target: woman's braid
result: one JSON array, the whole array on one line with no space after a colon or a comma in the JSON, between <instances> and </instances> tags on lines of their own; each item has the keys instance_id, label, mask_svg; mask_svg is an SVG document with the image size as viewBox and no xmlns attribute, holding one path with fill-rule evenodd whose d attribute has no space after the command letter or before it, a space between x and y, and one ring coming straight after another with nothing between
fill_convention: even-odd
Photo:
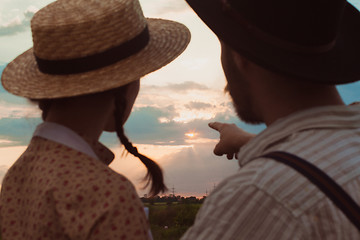
<instances>
[{"instance_id":1,"label":"woman's braid","mask_svg":"<svg viewBox=\"0 0 360 240\"><path fill-rule=\"evenodd\" d=\"M161 169L154 161L143 155L139 153L136 147L134 147L124 133L123 124L124 106L126 106L126 100L121 96L117 96L115 99L115 113L116 129L117 135L119 139L124 146L127 151L133 155L139 158L146 167L148 171L145 177L144 176L144 181L146 181L145 188L151 183L150 191L149 192L151 196L154 196L161 192L166 192L167 188L164 183L163 174Z\"/></svg>"}]
</instances>

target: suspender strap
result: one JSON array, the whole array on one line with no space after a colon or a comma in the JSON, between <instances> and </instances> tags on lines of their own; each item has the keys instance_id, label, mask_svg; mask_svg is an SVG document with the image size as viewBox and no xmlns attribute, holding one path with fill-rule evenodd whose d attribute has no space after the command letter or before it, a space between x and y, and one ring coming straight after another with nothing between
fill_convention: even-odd
<instances>
[{"instance_id":1,"label":"suspender strap","mask_svg":"<svg viewBox=\"0 0 360 240\"><path fill-rule=\"evenodd\" d=\"M312 164L299 157L289 153L279 151L275 151L264 155L261 157L267 158L271 158L275 160L285 164L291 167L303 175L319 188L327 197L331 199L334 204L339 208L358 229L360 232L360 208L357 204L336 182L325 173L321 170Z\"/></svg>"}]
</instances>

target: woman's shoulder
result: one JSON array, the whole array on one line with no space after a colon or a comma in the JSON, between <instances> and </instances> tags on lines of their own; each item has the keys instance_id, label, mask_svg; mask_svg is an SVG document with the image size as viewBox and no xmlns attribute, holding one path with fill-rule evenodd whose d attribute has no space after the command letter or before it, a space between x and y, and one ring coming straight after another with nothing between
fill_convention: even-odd
<instances>
[{"instance_id":1,"label":"woman's shoulder","mask_svg":"<svg viewBox=\"0 0 360 240\"><path fill-rule=\"evenodd\" d=\"M92 194L99 194L104 196L117 195L137 195L135 187L127 177L113 170L101 161L83 153L58 143L44 139L33 139L35 143L29 146L30 150L31 151L35 149L37 153L35 158L41 161L42 168L48 168L52 170L51 173L53 180L55 180L57 187L59 191L67 191L71 189Z\"/></svg>"}]
</instances>

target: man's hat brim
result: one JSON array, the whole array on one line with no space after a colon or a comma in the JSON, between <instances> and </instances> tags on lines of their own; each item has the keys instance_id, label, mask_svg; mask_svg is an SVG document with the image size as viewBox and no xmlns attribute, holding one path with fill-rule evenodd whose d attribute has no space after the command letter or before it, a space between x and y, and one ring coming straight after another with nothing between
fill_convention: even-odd
<instances>
[{"instance_id":1,"label":"man's hat brim","mask_svg":"<svg viewBox=\"0 0 360 240\"><path fill-rule=\"evenodd\" d=\"M242 55L263 67L270 70L291 76L308 80L314 82L329 84L341 84L353 82L360 79L360 64L359 60L360 56L360 12L350 4L346 2L343 15L335 45L330 51L314 54L299 53L276 46L268 42L264 41L259 37L249 33L246 29L242 28L237 22L233 20L223 11L219 0L186 0L196 13L219 38Z\"/></svg>"}]
</instances>

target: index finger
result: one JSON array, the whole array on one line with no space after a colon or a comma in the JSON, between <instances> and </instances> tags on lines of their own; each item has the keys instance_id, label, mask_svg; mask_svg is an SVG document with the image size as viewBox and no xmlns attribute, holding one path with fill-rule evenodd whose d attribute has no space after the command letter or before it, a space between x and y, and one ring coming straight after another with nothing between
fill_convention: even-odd
<instances>
[{"instance_id":1,"label":"index finger","mask_svg":"<svg viewBox=\"0 0 360 240\"><path fill-rule=\"evenodd\" d=\"M222 129L223 125L222 123L218 122L210 122L208 125L209 127L215 130L220 131Z\"/></svg>"}]
</instances>

